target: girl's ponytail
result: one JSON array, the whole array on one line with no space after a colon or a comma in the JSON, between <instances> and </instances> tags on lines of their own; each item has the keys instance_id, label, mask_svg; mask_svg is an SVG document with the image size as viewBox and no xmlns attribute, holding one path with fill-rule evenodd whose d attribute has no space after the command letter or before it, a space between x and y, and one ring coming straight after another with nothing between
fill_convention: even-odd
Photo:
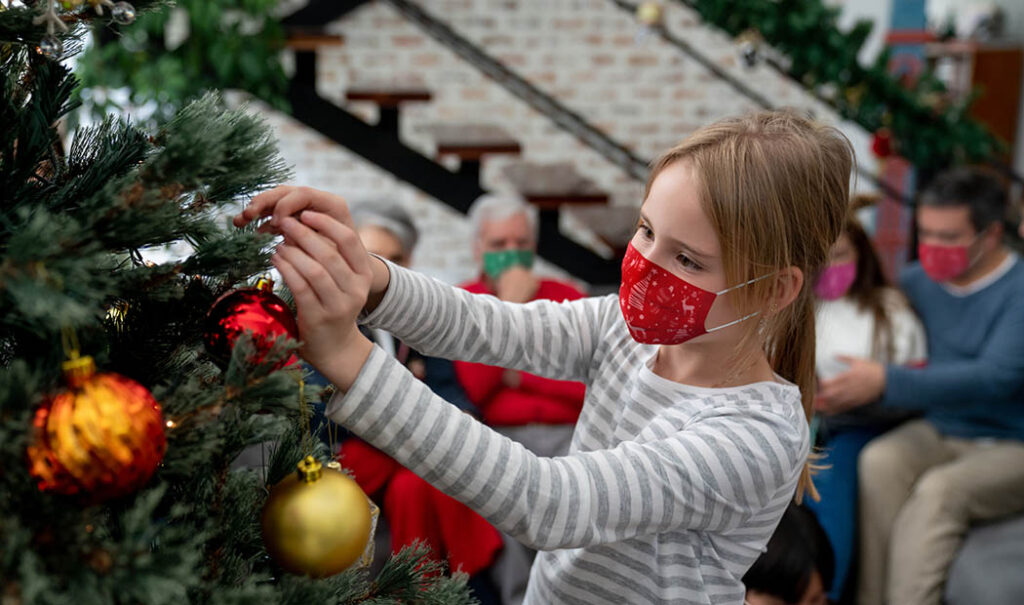
<instances>
[{"instance_id":1,"label":"girl's ponytail","mask_svg":"<svg viewBox=\"0 0 1024 605\"><path fill-rule=\"evenodd\" d=\"M815 311L814 302L809 285L805 286L790 307L784 321L772 322L774 325L767 336L767 344L770 363L778 374L799 387L805 416L809 425L813 417L816 388L815 355ZM810 458L802 470L796 493L796 502L800 503L805 493L809 494L814 501L820 500L812 479L813 471L816 467L814 461L819 457L812 451Z\"/></svg>"}]
</instances>

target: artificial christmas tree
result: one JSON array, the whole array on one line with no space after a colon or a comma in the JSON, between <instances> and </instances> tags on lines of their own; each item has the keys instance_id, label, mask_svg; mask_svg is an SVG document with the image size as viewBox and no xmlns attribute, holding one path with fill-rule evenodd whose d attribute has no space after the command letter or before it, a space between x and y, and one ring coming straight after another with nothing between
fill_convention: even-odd
<instances>
[{"instance_id":1,"label":"artificial christmas tree","mask_svg":"<svg viewBox=\"0 0 1024 605\"><path fill-rule=\"evenodd\" d=\"M261 334L237 336L223 370L203 347L204 320L216 299L267 271L270 241L252 231L228 230L220 217L240 199L287 176L263 124L242 110L227 111L213 95L189 104L151 135L116 117L61 138L57 125L72 109L76 80L59 60L75 53L89 21L145 11L153 3L143 0L130 7L106 2L0 3L0 369L0 592L3 603L247 603L463 603L472 601L463 579L443 576L421 549L396 554L375 579L358 566L319 580L286 572L271 561L261 538L260 520L269 487L284 479L308 453L327 459L302 423L301 368L291 361L295 343L283 336L268 344ZM279 444L265 469L232 468L232 461L249 445L268 441ZM183 259L155 264L146 260L149 249L185 241L193 251Z\"/></svg>"}]
</instances>

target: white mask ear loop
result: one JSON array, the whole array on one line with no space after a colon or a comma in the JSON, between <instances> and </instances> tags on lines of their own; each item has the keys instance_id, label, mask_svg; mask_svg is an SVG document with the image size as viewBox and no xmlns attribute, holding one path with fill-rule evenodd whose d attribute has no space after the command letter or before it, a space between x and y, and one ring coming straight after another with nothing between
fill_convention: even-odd
<instances>
[{"instance_id":1,"label":"white mask ear loop","mask_svg":"<svg viewBox=\"0 0 1024 605\"><path fill-rule=\"evenodd\" d=\"M969 263L968 268L971 269L984 254L984 251L982 250L972 258L969 258ZM975 246L985 235L985 232L989 229L987 228L980 232L968 246L971 247Z\"/></svg>"},{"instance_id":2,"label":"white mask ear loop","mask_svg":"<svg viewBox=\"0 0 1024 605\"><path fill-rule=\"evenodd\" d=\"M773 276L778 272L774 272L752 279L740 284L727 288L716 293L716 297L726 293L746 286L751 284L768 278ZM726 328L737 324L759 315L762 311L756 311L745 316L717 327L704 330L708 333Z\"/></svg>"}]
</instances>

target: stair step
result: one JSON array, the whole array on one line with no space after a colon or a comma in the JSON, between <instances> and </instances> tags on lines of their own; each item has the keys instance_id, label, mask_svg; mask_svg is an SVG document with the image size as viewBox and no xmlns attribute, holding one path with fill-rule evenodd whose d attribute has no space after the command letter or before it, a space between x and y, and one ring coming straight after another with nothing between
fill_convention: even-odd
<instances>
[{"instance_id":1,"label":"stair step","mask_svg":"<svg viewBox=\"0 0 1024 605\"><path fill-rule=\"evenodd\" d=\"M546 164L541 164L526 162L516 162L504 167L504 174L515 188L527 201L543 210L554 210L563 205L607 205L609 195L586 177L578 173L571 162L561 162Z\"/></svg>"},{"instance_id":2,"label":"stair step","mask_svg":"<svg viewBox=\"0 0 1024 605\"><path fill-rule=\"evenodd\" d=\"M488 124L436 124L425 126L422 130L432 137L436 143L438 155L455 155L461 160L479 160L483 155L500 153L505 154L517 154L521 152L521 146L515 139L500 127Z\"/></svg>"},{"instance_id":3,"label":"stair step","mask_svg":"<svg viewBox=\"0 0 1024 605\"><path fill-rule=\"evenodd\" d=\"M508 154L518 155L521 151L521 145L501 128L491 124L432 124L419 129L435 140L437 150L436 154L439 159L444 156L456 156L459 161L458 172L479 182L483 155Z\"/></svg>"},{"instance_id":4,"label":"stair step","mask_svg":"<svg viewBox=\"0 0 1024 605\"><path fill-rule=\"evenodd\" d=\"M313 51L323 47L336 47L344 45L344 37L340 35L328 34L318 31L309 31L295 30L288 33L285 45L288 48L297 51Z\"/></svg>"},{"instance_id":5,"label":"stair step","mask_svg":"<svg viewBox=\"0 0 1024 605\"><path fill-rule=\"evenodd\" d=\"M432 94L428 89L411 86L407 87L391 87L367 85L355 85L346 92L346 99L350 101L369 101L377 104L382 108L397 108L401 103L410 102L426 102L432 100Z\"/></svg>"},{"instance_id":6,"label":"stair step","mask_svg":"<svg viewBox=\"0 0 1024 605\"><path fill-rule=\"evenodd\" d=\"M629 242L635 233L639 209L635 207L621 206L606 206L604 207L573 207L565 210L568 219L591 232L612 251L614 257L621 258Z\"/></svg>"},{"instance_id":7,"label":"stair step","mask_svg":"<svg viewBox=\"0 0 1024 605\"><path fill-rule=\"evenodd\" d=\"M346 93L346 100L351 101L365 101L374 103L378 105L379 113L378 127L387 132L397 136L399 132L399 110L401 104L409 102L426 102L432 100L432 92L419 84L412 83L383 82L379 83L367 82L369 83L356 83L349 87Z\"/></svg>"}]
</instances>

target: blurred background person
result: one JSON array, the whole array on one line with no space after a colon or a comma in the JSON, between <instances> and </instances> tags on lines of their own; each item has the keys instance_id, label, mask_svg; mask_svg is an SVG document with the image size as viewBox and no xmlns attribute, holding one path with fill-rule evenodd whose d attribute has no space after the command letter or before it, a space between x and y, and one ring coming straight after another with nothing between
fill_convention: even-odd
<instances>
[{"instance_id":1,"label":"blurred background person","mask_svg":"<svg viewBox=\"0 0 1024 605\"><path fill-rule=\"evenodd\" d=\"M847 357L866 358L899 365L922 364L927 354L923 327L902 294L887 283L878 258L869 238L858 220L851 214L846 223L842 234L832 248L830 263L815 280L814 289L817 298L816 321L816 370L820 381L831 379L849 366L842 360ZM905 410L886 409L875 403L849 412L819 417L816 445L824 449L823 468L815 476L815 484L821 496L821 501L807 503L827 533L835 556L835 573L830 598L837 602L842 595L853 557L856 540L857 462L859 453L867 442L913 415Z\"/></svg>"},{"instance_id":2,"label":"blurred background person","mask_svg":"<svg viewBox=\"0 0 1024 605\"><path fill-rule=\"evenodd\" d=\"M924 418L908 422L869 443L860 455L859 470L861 548L858 599L864 605L886 602L900 605L939 604L953 559L971 525L1001 519L1024 511L1024 330L1024 266L1003 241L1008 195L999 179L986 170L961 166L939 175L922 191L916 211L920 260L902 274L901 285L925 326L929 356L927 367L914 368L862 358L846 359L851 368L822 384L823 408L837 413L879 400L887 408L923 411ZM1006 562L1012 568L1019 569L1019 560Z\"/></svg>"}]
</instances>

